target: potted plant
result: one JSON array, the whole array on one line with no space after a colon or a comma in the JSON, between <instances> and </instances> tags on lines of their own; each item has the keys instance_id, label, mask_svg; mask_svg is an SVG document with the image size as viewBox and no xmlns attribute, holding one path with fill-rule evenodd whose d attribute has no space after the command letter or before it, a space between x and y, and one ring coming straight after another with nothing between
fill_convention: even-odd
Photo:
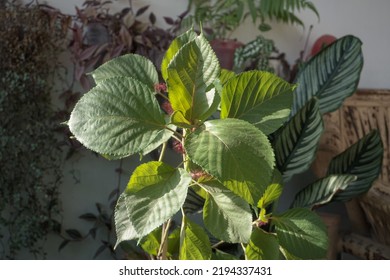
<instances>
[{"instance_id":1,"label":"potted plant","mask_svg":"<svg viewBox=\"0 0 390 280\"><path fill-rule=\"evenodd\" d=\"M251 18L253 24L258 24L259 31L264 32L270 30L271 27L268 21L273 20L286 23L303 25L303 23L295 13L301 10L306 9L312 10L319 18L318 12L312 2L304 0L295 0L291 1L281 0L231 0L227 1L223 0L219 0L211 2L204 0L189 0L189 10L194 6L195 11L193 16L188 16L187 19L191 24L197 24L201 23L203 28L211 41L212 46L220 60L222 68L228 69L232 69L233 65L233 58L235 50L243 45L241 42L231 38L231 34L235 30L244 22L247 17Z\"/></svg>"},{"instance_id":2,"label":"potted plant","mask_svg":"<svg viewBox=\"0 0 390 280\"><path fill-rule=\"evenodd\" d=\"M327 203L333 199L345 199L365 191L370 187L367 177L362 170L369 168L375 171L376 163L367 163L359 169L349 169L351 153L358 157L362 149L355 147L333 162L330 175L310 185L297 194L290 209L280 213L276 207L285 181L307 168L313 159L322 129L321 107L322 92L317 88L300 99L295 98L296 85L290 84L270 73L259 71L244 72L238 75L221 69L218 60L204 35L190 30L173 40L162 62L161 71L164 83L160 83L156 69L150 61L138 55L126 55L107 62L91 73L97 85L81 98L74 108L68 123L70 130L79 141L88 148L102 154L120 158L138 153L144 155L162 145L159 161L148 162L137 167L117 203L115 217L118 246L136 238L139 244L152 258L165 259L240 259L301 259L324 258L327 248L326 229L320 218L310 209ZM201 205L204 227L194 222L185 207L187 201L194 193L205 201ZM171 137L177 140L181 149L181 163L175 168L164 161L167 142ZM350 46L345 40L356 40L348 36L328 52L319 53L330 59L339 59L332 52L345 54L345 45ZM156 95L165 98L171 107L168 115L161 110ZM378 139L374 133L360 141L359 147ZM181 213L180 227L173 226L173 217L177 212ZM308 66L301 76L315 75L314 71ZM225 250L225 244L233 244L234 251ZM327 105L333 102L324 97ZM375 172L368 172L371 179ZM317 65L314 59L309 65ZM331 80L338 75L329 75Z\"/></svg>"}]
</instances>

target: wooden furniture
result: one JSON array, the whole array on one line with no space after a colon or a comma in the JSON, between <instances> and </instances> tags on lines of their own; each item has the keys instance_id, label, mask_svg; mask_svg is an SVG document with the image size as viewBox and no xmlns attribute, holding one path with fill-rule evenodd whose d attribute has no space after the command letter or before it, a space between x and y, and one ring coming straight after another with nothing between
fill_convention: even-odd
<instances>
[{"instance_id":1,"label":"wooden furniture","mask_svg":"<svg viewBox=\"0 0 390 280\"><path fill-rule=\"evenodd\" d=\"M353 234L343 235L340 247L343 251L364 259L390 259L390 90L366 90L357 90L354 95L347 99L339 110L324 116L325 131L321 140L316 160L312 166L314 173L321 178L326 174L326 169L331 159L353 144L359 139L374 129L379 130L384 147L383 165L381 175L367 194L346 204L348 215L352 225Z\"/></svg>"}]
</instances>

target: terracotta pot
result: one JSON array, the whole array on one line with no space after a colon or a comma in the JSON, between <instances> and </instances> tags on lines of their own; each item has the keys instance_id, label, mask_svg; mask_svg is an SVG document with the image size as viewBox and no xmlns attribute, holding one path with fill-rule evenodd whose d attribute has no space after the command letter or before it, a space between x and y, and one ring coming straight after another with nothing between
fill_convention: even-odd
<instances>
[{"instance_id":1,"label":"terracotta pot","mask_svg":"<svg viewBox=\"0 0 390 280\"><path fill-rule=\"evenodd\" d=\"M234 53L236 49L244 45L242 43L235 40L227 40L215 39L210 42L210 43L216 54L220 62L221 67L230 70L232 70L234 63Z\"/></svg>"}]
</instances>

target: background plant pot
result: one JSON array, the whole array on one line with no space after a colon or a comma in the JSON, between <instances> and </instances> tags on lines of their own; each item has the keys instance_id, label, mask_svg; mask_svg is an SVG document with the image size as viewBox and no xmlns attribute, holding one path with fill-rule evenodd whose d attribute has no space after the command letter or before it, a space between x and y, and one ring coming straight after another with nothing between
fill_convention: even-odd
<instances>
[{"instance_id":1,"label":"background plant pot","mask_svg":"<svg viewBox=\"0 0 390 280\"><path fill-rule=\"evenodd\" d=\"M221 67L230 70L232 70L234 63L234 53L236 49L244 45L240 42L235 40L229 40L215 39L210 42L210 43L216 54L219 60Z\"/></svg>"}]
</instances>

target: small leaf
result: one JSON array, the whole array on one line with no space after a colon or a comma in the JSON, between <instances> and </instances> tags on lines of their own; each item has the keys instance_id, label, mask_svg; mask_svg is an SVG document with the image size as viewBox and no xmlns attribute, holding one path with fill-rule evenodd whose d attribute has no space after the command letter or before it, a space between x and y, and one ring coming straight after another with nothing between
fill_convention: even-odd
<instances>
[{"instance_id":1,"label":"small leaf","mask_svg":"<svg viewBox=\"0 0 390 280\"><path fill-rule=\"evenodd\" d=\"M275 169L272 181L267 187L263 195L257 204L258 208L265 208L270 204L277 200L281 195L283 190L283 186L282 177L278 170Z\"/></svg>"},{"instance_id":2,"label":"small leaf","mask_svg":"<svg viewBox=\"0 0 390 280\"><path fill-rule=\"evenodd\" d=\"M293 98L293 91L296 87L290 84L273 74L267 72L257 71L249 71L238 75L227 82L224 86L221 95L221 118L237 118L245 120L262 130L266 135L270 134L276 130L286 121L289 116Z\"/></svg>"},{"instance_id":3,"label":"small leaf","mask_svg":"<svg viewBox=\"0 0 390 280\"><path fill-rule=\"evenodd\" d=\"M299 258L306 259L321 259L325 257L328 246L328 241L326 227L320 218L320 217L310 210L302 208L294 208L280 215L272 217L272 220L275 225L275 231L279 240L280 245L291 254Z\"/></svg>"},{"instance_id":4,"label":"small leaf","mask_svg":"<svg viewBox=\"0 0 390 280\"><path fill-rule=\"evenodd\" d=\"M191 29L179 36L174 39L168 49L162 61L161 70L162 75L164 80L166 81L168 77L167 71L168 67L168 66L173 58L177 53L181 47L182 47L187 43L193 40L197 37L197 34Z\"/></svg>"},{"instance_id":5,"label":"small leaf","mask_svg":"<svg viewBox=\"0 0 390 280\"><path fill-rule=\"evenodd\" d=\"M212 254L211 260L239 260L236 256L229 254L220 250L218 250L216 249Z\"/></svg>"},{"instance_id":6,"label":"small leaf","mask_svg":"<svg viewBox=\"0 0 390 280\"><path fill-rule=\"evenodd\" d=\"M193 132L189 134L184 144L187 153L191 160L220 181L225 186L236 194L243 198L252 205L259 200L271 179L274 162L274 156L273 151L267 138L262 132L252 125L242 120L234 119L226 119L222 120L214 120L206 121L203 125ZM221 169L221 163L225 165Z\"/></svg>"},{"instance_id":7,"label":"small leaf","mask_svg":"<svg viewBox=\"0 0 390 280\"><path fill-rule=\"evenodd\" d=\"M140 238L148 234L166 221L179 211L185 200L187 193L188 186L191 181L191 177L187 172L182 169L176 169L168 165L161 162L151 162L143 164L136 168L125 191L119 198L115 211L115 221L117 236L117 241L116 246L122 241Z\"/></svg>"},{"instance_id":8,"label":"small leaf","mask_svg":"<svg viewBox=\"0 0 390 280\"><path fill-rule=\"evenodd\" d=\"M114 77L130 77L138 80L149 87L151 91L154 90L154 85L159 82L158 78L158 74L156 69L152 62L146 58L140 55L134 54L128 54L112 59L99 67L91 73L94 79L97 84L106 79Z\"/></svg>"},{"instance_id":9,"label":"small leaf","mask_svg":"<svg viewBox=\"0 0 390 280\"><path fill-rule=\"evenodd\" d=\"M384 152L383 149L383 144L379 132L375 130L365 136L341 154L332 159L328 169L328 174L349 174L357 177L355 181L349 184L345 190L335 195L334 200L339 201L346 201L365 193L369 190L373 183L378 177L382 168L382 161Z\"/></svg>"},{"instance_id":10,"label":"small leaf","mask_svg":"<svg viewBox=\"0 0 390 280\"><path fill-rule=\"evenodd\" d=\"M96 251L93 257L93 259L96 259L102 252L108 248L106 244L102 244Z\"/></svg>"},{"instance_id":11,"label":"small leaf","mask_svg":"<svg viewBox=\"0 0 390 280\"><path fill-rule=\"evenodd\" d=\"M147 6L144 6L137 10L136 15L137 17L141 15L146 12L146 11L149 7L149 5L145 5Z\"/></svg>"},{"instance_id":12,"label":"small leaf","mask_svg":"<svg viewBox=\"0 0 390 280\"><path fill-rule=\"evenodd\" d=\"M279 259L280 254L279 253L279 245L278 240L275 234L265 232L260 228L254 228L251 235L249 244L245 247L245 255L247 260L275 260Z\"/></svg>"},{"instance_id":13,"label":"small leaf","mask_svg":"<svg viewBox=\"0 0 390 280\"><path fill-rule=\"evenodd\" d=\"M221 240L231 243L248 243L251 234L252 224L252 215L251 210L247 202L226 188L217 181L212 181L201 184L207 191L206 201L203 210L203 218L206 228L216 237Z\"/></svg>"},{"instance_id":14,"label":"small leaf","mask_svg":"<svg viewBox=\"0 0 390 280\"><path fill-rule=\"evenodd\" d=\"M356 176L348 175L331 175L324 178L320 179L306 187L297 193L293 201L292 207L305 207L312 208L320 206L325 204L331 201L334 196L343 191L347 188L350 183L356 180Z\"/></svg>"},{"instance_id":15,"label":"small leaf","mask_svg":"<svg viewBox=\"0 0 390 280\"><path fill-rule=\"evenodd\" d=\"M153 26L156 22L156 17L154 13L152 13L154 12L150 13L149 18L149 20Z\"/></svg>"},{"instance_id":16,"label":"small leaf","mask_svg":"<svg viewBox=\"0 0 390 280\"><path fill-rule=\"evenodd\" d=\"M135 79L122 77L115 77L103 81L82 97L76 105L71 115L68 123L71 131L78 140L86 147L100 154L104 154L125 157L142 151L163 132L166 126L165 118L153 93L147 86Z\"/></svg>"},{"instance_id":17,"label":"small leaf","mask_svg":"<svg viewBox=\"0 0 390 280\"><path fill-rule=\"evenodd\" d=\"M88 221L96 221L97 217L94 214L90 213L85 213L87 214L84 214L78 217L81 219Z\"/></svg>"},{"instance_id":18,"label":"small leaf","mask_svg":"<svg viewBox=\"0 0 390 280\"><path fill-rule=\"evenodd\" d=\"M65 231L73 240L78 240L82 239L82 235L81 234L78 230L74 229L69 229Z\"/></svg>"},{"instance_id":19,"label":"small leaf","mask_svg":"<svg viewBox=\"0 0 390 280\"><path fill-rule=\"evenodd\" d=\"M211 245L207 234L202 227L191 221L187 217L183 217L183 221L181 233L180 251L179 258L181 260L209 260L211 257Z\"/></svg>"},{"instance_id":20,"label":"small leaf","mask_svg":"<svg viewBox=\"0 0 390 280\"><path fill-rule=\"evenodd\" d=\"M58 252L60 252L68 243L69 245L70 240L63 240L65 241L61 242L60 247L59 245Z\"/></svg>"},{"instance_id":21,"label":"small leaf","mask_svg":"<svg viewBox=\"0 0 390 280\"><path fill-rule=\"evenodd\" d=\"M258 29L262 32L266 32L271 30L272 28L269 24L265 23L261 23L258 27Z\"/></svg>"}]
</instances>

